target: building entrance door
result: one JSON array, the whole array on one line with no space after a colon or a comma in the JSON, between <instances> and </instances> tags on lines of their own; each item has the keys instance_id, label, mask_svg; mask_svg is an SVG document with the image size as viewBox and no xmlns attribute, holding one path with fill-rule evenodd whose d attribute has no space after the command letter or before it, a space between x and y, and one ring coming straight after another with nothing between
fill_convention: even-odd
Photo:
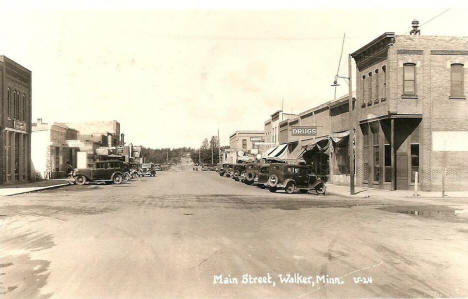
<instances>
[{"instance_id":1,"label":"building entrance door","mask_svg":"<svg viewBox=\"0 0 468 299\"><path fill-rule=\"evenodd\" d=\"M15 163L14 161L15 169L15 180L18 181L19 181L19 171L20 165L19 167L20 154L19 137L20 137L19 134L14 134L15 136L14 146L15 148Z\"/></svg>"},{"instance_id":2,"label":"building entrance door","mask_svg":"<svg viewBox=\"0 0 468 299\"><path fill-rule=\"evenodd\" d=\"M403 153L397 153L396 162L396 190L408 190L409 186L408 181L408 156L406 152L401 152Z\"/></svg>"}]
</instances>

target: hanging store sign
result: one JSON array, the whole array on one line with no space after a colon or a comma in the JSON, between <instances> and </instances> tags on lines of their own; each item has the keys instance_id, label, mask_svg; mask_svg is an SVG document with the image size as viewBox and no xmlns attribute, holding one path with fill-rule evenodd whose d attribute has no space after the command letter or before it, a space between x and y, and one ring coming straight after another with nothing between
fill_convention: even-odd
<instances>
[{"instance_id":1,"label":"hanging store sign","mask_svg":"<svg viewBox=\"0 0 468 299\"><path fill-rule=\"evenodd\" d=\"M296 127L291 127L291 135L294 136L316 136L317 134L317 127L313 126L294 126Z\"/></svg>"}]
</instances>

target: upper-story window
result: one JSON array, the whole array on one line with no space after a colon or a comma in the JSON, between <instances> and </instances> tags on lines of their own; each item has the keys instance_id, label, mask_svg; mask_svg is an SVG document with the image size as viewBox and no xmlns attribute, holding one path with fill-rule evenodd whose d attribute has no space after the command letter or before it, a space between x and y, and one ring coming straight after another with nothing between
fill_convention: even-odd
<instances>
[{"instance_id":1,"label":"upper-story window","mask_svg":"<svg viewBox=\"0 0 468 299\"><path fill-rule=\"evenodd\" d=\"M362 105L364 106L366 103L366 76L364 76L366 75L362 76Z\"/></svg>"},{"instance_id":2,"label":"upper-story window","mask_svg":"<svg viewBox=\"0 0 468 299\"><path fill-rule=\"evenodd\" d=\"M380 91L379 88L380 87L379 80L380 80L379 71L377 68L375 71L375 78L376 76L375 83L375 95L374 99L377 100L379 100Z\"/></svg>"},{"instance_id":3,"label":"upper-story window","mask_svg":"<svg viewBox=\"0 0 468 299\"><path fill-rule=\"evenodd\" d=\"M370 72L368 77L369 82L368 83L368 96L367 100L368 104L370 103L373 97L373 85L372 72Z\"/></svg>"},{"instance_id":4,"label":"upper-story window","mask_svg":"<svg viewBox=\"0 0 468 299\"><path fill-rule=\"evenodd\" d=\"M451 64L451 91L450 96L453 97L464 97L464 65L459 63L453 63L455 64Z\"/></svg>"},{"instance_id":5,"label":"upper-story window","mask_svg":"<svg viewBox=\"0 0 468 299\"><path fill-rule=\"evenodd\" d=\"M247 148L247 139L242 139L242 147L245 151Z\"/></svg>"},{"instance_id":6,"label":"upper-story window","mask_svg":"<svg viewBox=\"0 0 468 299\"><path fill-rule=\"evenodd\" d=\"M7 112L9 117L10 115L10 111L11 107L10 109L11 101L11 91L9 87L7 90Z\"/></svg>"},{"instance_id":7,"label":"upper-story window","mask_svg":"<svg viewBox=\"0 0 468 299\"><path fill-rule=\"evenodd\" d=\"M382 100L385 100L386 99L386 95L387 79L386 70L386 66L383 66L382 69L383 80L382 93Z\"/></svg>"},{"instance_id":8,"label":"upper-story window","mask_svg":"<svg viewBox=\"0 0 468 299\"><path fill-rule=\"evenodd\" d=\"M405 63L403 66L403 94L412 96L416 95L415 76L415 68L417 66L413 63Z\"/></svg>"}]
</instances>

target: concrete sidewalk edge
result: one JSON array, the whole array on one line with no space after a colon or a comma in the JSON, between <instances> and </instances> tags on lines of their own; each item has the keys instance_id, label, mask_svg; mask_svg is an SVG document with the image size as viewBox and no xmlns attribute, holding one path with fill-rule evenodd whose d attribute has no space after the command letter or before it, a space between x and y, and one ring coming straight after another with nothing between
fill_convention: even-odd
<instances>
[{"instance_id":1,"label":"concrete sidewalk edge","mask_svg":"<svg viewBox=\"0 0 468 299\"><path fill-rule=\"evenodd\" d=\"M29 193L38 192L49 189L54 189L67 186L72 185L72 184L68 182L68 183L59 184L55 185L40 187L30 190L20 191L15 193L3 195L0 195L0 197L3 196L12 196Z\"/></svg>"}]
</instances>

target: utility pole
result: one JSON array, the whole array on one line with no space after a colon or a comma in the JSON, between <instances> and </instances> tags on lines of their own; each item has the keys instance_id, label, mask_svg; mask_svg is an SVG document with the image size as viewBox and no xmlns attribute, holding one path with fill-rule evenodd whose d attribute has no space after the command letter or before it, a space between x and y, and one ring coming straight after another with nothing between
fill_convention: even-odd
<instances>
[{"instance_id":1,"label":"utility pole","mask_svg":"<svg viewBox=\"0 0 468 299\"><path fill-rule=\"evenodd\" d=\"M200 166L201 162L201 148L199 148L199 163L198 163Z\"/></svg>"},{"instance_id":2,"label":"utility pole","mask_svg":"<svg viewBox=\"0 0 468 299\"><path fill-rule=\"evenodd\" d=\"M355 165L354 158L355 147L354 120L353 100L352 91L352 58L350 54L348 57L348 69L349 89L348 93L349 105L349 119L350 123L349 144L349 153L350 159L349 157L350 168L349 166L350 172L350 195L354 195L355 191L354 172L354 163Z\"/></svg>"},{"instance_id":3,"label":"utility pole","mask_svg":"<svg viewBox=\"0 0 468 299\"><path fill-rule=\"evenodd\" d=\"M167 164L169 164L169 156L168 158L169 154L169 149L167 152L167 157L166 161L167 159Z\"/></svg>"},{"instance_id":4,"label":"utility pole","mask_svg":"<svg viewBox=\"0 0 468 299\"><path fill-rule=\"evenodd\" d=\"M213 135L211 142L211 165L214 165L214 137Z\"/></svg>"}]
</instances>

